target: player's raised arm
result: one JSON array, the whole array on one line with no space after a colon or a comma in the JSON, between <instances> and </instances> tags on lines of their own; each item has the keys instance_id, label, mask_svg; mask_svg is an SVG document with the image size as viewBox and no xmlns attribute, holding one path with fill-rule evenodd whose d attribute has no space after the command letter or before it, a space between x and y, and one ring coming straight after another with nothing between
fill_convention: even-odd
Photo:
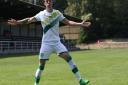
<instances>
[{"instance_id":1,"label":"player's raised arm","mask_svg":"<svg viewBox=\"0 0 128 85\"><path fill-rule=\"evenodd\" d=\"M65 18L62 22L65 24L73 26L77 26L88 27L91 25L91 22L81 21L83 22L77 22L69 20Z\"/></svg>"},{"instance_id":2,"label":"player's raised arm","mask_svg":"<svg viewBox=\"0 0 128 85\"><path fill-rule=\"evenodd\" d=\"M31 22L36 22L37 21L35 17L29 17L31 18L26 18L19 20L12 19L8 20L8 24L13 25L26 24L33 23Z\"/></svg>"}]
</instances>

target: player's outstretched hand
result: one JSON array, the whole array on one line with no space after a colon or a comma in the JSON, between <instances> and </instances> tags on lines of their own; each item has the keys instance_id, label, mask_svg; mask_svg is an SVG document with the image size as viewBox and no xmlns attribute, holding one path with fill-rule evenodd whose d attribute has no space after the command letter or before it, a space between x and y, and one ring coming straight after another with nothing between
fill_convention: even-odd
<instances>
[{"instance_id":1,"label":"player's outstretched hand","mask_svg":"<svg viewBox=\"0 0 128 85\"><path fill-rule=\"evenodd\" d=\"M91 24L91 22L83 21L81 22L83 27L89 27Z\"/></svg>"},{"instance_id":2,"label":"player's outstretched hand","mask_svg":"<svg viewBox=\"0 0 128 85\"><path fill-rule=\"evenodd\" d=\"M11 25L17 25L18 24L17 20L13 19L10 19L10 21L9 19L7 23Z\"/></svg>"}]
</instances>

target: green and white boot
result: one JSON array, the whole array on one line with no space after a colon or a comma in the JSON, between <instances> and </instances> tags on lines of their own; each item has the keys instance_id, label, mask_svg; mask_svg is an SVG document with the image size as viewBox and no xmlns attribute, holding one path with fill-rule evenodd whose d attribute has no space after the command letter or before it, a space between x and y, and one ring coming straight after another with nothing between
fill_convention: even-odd
<instances>
[{"instance_id":1,"label":"green and white boot","mask_svg":"<svg viewBox=\"0 0 128 85\"><path fill-rule=\"evenodd\" d=\"M91 81L82 79L79 81L80 85L86 85Z\"/></svg>"}]
</instances>

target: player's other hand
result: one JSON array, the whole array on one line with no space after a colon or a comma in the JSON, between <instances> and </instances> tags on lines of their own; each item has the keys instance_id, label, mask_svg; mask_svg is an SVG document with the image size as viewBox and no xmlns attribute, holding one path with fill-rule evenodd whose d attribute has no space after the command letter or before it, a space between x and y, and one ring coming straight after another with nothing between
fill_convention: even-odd
<instances>
[{"instance_id":1,"label":"player's other hand","mask_svg":"<svg viewBox=\"0 0 128 85\"><path fill-rule=\"evenodd\" d=\"M18 24L17 20L13 19L10 19L10 21L9 19L7 23L11 25L17 25Z\"/></svg>"},{"instance_id":2,"label":"player's other hand","mask_svg":"<svg viewBox=\"0 0 128 85\"><path fill-rule=\"evenodd\" d=\"M89 27L91 24L91 22L83 21L81 22L83 27Z\"/></svg>"}]
</instances>

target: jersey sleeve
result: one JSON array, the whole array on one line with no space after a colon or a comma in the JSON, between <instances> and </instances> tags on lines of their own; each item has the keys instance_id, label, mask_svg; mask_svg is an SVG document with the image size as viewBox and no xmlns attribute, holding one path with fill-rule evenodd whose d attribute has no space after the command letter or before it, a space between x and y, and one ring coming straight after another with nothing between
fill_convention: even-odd
<instances>
[{"instance_id":1,"label":"jersey sleeve","mask_svg":"<svg viewBox=\"0 0 128 85\"><path fill-rule=\"evenodd\" d=\"M64 15L60 12L59 21L63 21L61 20L65 19Z\"/></svg>"},{"instance_id":2,"label":"jersey sleeve","mask_svg":"<svg viewBox=\"0 0 128 85\"><path fill-rule=\"evenodd\" d=\"M35 17L37 21L41 21L40 17L41 13L40 11L39 13L34 16Z\"/></svg>"}]
</instances>

